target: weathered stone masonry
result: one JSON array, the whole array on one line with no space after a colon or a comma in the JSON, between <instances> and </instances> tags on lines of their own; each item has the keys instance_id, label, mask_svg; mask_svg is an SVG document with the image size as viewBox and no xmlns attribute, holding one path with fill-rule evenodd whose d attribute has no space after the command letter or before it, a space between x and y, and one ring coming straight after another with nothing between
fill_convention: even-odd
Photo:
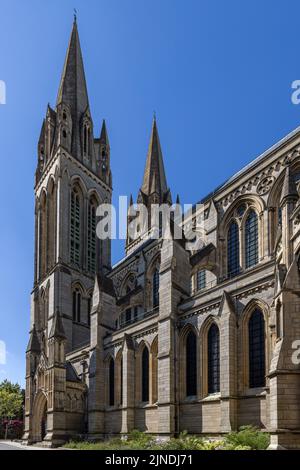
<instances>
[{"instance_id":1,"label":"weathered stone masonry","mask_svg":"<svg viewBox=\"0 0 300 470\"><path fill-rule=\"evenodd\" d=\"M98 138L94 138L94 126L90 110L76 20L73 27L55 109L48 106L38 145L38 160L35 185L35 275L31 301L30 337L26 354L26 399L24 440L55 446L78 434L96 440L111 435L126 434L136 428L166 438L184 431L201 435L221 435L246 424L252 424L271 432L271 448L300 448L300 365L293 361L293 342L300 339L300 127L288 135L203 200L205 219L205 241L191 253L180 240L152 239L150 231L127 239L126 255L115 267L111 266L110 240L102 242L95 236L96 208L101 202L111 202L112 178L110 167L110 145L105 121ZM167 185L156 119L154 119L143 181L137 200L151 210L153 203L172 205L171 192ZM198 213L192 212L188 223L193 225Z\"/></svg>"}]
</instances>

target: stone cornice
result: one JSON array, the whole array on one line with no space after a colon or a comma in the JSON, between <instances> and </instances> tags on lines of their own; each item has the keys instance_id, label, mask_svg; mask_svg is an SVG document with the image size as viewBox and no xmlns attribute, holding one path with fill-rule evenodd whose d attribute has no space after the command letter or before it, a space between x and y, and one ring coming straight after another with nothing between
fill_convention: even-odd
<instances>
[{"instance_id":1,"label":"stone cornice","mask_svg":"<svg viewBox=\"0 0 300 470\"><path fill-rule=\"evenodd\" d=\"M233 299L238 300L263 291L274 287L274 280L263 283L251 288L246 289L235 295L232 292L230 293ZM210 303L202 308L184 314L180 317L180 321L185 320L192 317L196 315L198 316L213 310L218 310L221 304L222 295L219 297L220 301Z\"/></svg>"}]
</instances>

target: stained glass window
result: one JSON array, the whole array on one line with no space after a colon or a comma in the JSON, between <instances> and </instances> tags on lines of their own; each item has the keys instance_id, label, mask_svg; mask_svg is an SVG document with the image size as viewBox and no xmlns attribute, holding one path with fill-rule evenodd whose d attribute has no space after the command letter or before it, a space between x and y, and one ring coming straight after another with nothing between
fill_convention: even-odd
<instances>
[{"instance_id":1,"label":"stained glass window","mask_svg":"<svg viewBox=\"0 0 300 470\"><path fill-rule=\"evenodd\" d=\"M229 277L232 277L236 275L240 272L239 251L239 228L236 222L232 221L230 225L228 232L227 249L228 264L227 268Z\"/></svg>"},{"instance_id":2,"label":"stained glass window","mask_svg":"<svg viewBox=\"0 0 300 470\"><path fill-rule=\"evenodd\" d=\"M91 317L92 301L92 294L90 294L88 298L87 304L88 302L87 311L87 322L90 327L91 323Z\"/></svg>"},{"instance_id":3,"label":"stained glass window","mask_svg":"<svg viewBox=\"0 0 300 470\"><path fill-rule=\"evenodd\" d=\"M264 318L262 312L257 308L252 314L249 323L248 327L249 341L249 384L250 388L253 388L265 386L265 323Z\"/></svg>"},{"instance_id":4,"label":"stained glass window","mask_svg":"<svg viewBox=\"0 0 300 470\"><path fill-rule=\"evenodd\" d=\"M258 221L257 214L252 209L246 219L245 228L245 264L246 268L250 268L258 263Z\"/></svg>"},{"instance_id":5,"label":"stained glass window","mask_svg":"<svg viewBox=\"0 0 300 470\"><path fill-rule=\"evenodd\" d=\"M208 334L208 393L216 393L220 391L220 348L219 333L219 329L215 323L210 328Z\"/></svg>"},{"instance_id":6,"label":"stained glass window","mask_svg":"<svg viewBox=\"0 0 300 470\"><path fill-rule=\"evenodd\" d=\"M149 400L149 352L147 347L144 347L142 355L142 402L148 402Z\"/></svg>"},{"instance_id":7,"label":"stained glass window","mask_svg":"<svg viewBox=\"0 0 300 470\"><path fill-rule=\"evenodd\" d=\"M197 339L195 333L192 331L190 331L187 336L186 341L186 396L193 396L197 395Z\"/></svg>"},{"instance_id":8,"label":"stained glass window","mask_svg":"<svg viewBox=\"0 0 300 470\"><path fill-rule=\"evenodd\" d=\"M123 358L121 358L120 363L120 404L124 403L123 402Z\"/></svg>"},{"instance_id":9,"label":"stained glass window","mask_svg":"<svg viewBox=\"0 0 300 470\"><path fill-rule=\"evenodd\" d=\"M96 208L94 203L90 201L88 211L88 229L87 252L87 258L88 270L93 273L95 273L96 267Z\"/></svg>"},{"instance_id":10,"label":"stained glass window","mask_svg":"<svg viewBox=\"0 0 300 470\"><path fill-rule=\"evenodd\" d=\"M159 272L157 268L154 272L153 277L153 281L152 285L153 293L152 291L153 297L153 308L157 307L159 304Z\"/></svg>"},{"instance_id":11,"label":"stained glass window","mask_svg":"<svg viewBox=\"0 0 300 470\"><path fill-rule=\"evenodd\" d=\"M73 291L73 302L72 309L73 317L73 321L76 322L80 323L81 319L81 293L79 289L78 288Z\"/></svg>"},{"instance_id":12,"label":"stained glass window","mask_svg":"<svg viewBox=\"0 0 300 470\"><path fill-rule=\"evenodd\" d=\"M204 270L199 270L197 273L197 290L202 290L206 288L206 271Z\"/></svg>"},{"instance_id":13,"label":"stained glass window","mask_svg":"<svg viewBox=\"0 0 300 470\"><path fill-rule=\"evenodd\" d=\"M114 406L115 385L115 370L114 361L111 357L109 364L109 404L110 406Z\"/></svg>"},{"instance_id":14,"label":"stained glass window","mask_svg":"<svg viewBox=\"0 0 300 470\"><path fill-rule=\"evenodd\" d=\"M70 256L71 262L79 266L81 259L80 255L81 227L81 208L80 197L77 189L74 189L71 194L71 208L70 231Z\"/></svg>"}]
</instances>

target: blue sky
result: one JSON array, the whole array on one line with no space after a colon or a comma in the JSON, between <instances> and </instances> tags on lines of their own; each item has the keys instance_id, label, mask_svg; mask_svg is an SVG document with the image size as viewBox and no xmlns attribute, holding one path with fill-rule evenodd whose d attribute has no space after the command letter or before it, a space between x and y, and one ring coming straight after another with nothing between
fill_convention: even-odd
<instances>
[{"instance_id":1,"label":"blue sky","mask_svg":"<svg viewBox=\"0 0 300 470\"><path fill-rule=\"evenodd\" d=\"M24 353L28 339L30 300L33 276L33 190L37 140L48 101L54 106L73 18L73 7L78 9L78 22L95 130L99 134L102 118L106 118L111 146L111 156L115 196L133 193L135 198L142 179L153 113L156 111L168 182L174 197L179 193L183 203L195 203L227 178L300 124L300 107L291 103L291 83L300 78L300 48L299 27L300 5L298 1L252 0L109 0L53 0L47 3L36 0L0 0L0 79L5 81L7 89L7 105L0 105L0 150L1 166L0 205L1 220L0 241L0 338L7 345L7 363L0 366L0 380L7 378L24 384ZM113 247L113 262L122 257L122 243L116 242Z\"/></svg>"}]
</instances>

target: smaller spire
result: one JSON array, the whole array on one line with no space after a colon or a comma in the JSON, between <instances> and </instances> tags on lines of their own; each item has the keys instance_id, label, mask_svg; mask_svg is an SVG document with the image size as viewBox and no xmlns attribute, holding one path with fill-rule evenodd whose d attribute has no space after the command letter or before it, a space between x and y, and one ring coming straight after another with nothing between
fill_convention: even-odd
<instances>
[{"instance_id":1,"label":"smaller spire","mask_svg":"<svg viewBox=\"0 0 300 470\"><path fill-rule=\"evenodd\" d=\"M26 351L27 352L34 352L39 353L41 352L41 348L40 344L36 330L35 324L33 324L32 331L31 329L28 345Z\"/></svg>"},{"instance_id":2,"label":"smaller spire","mask_svg":"<svg viewBox=\"0 0 300 470\"><path fill-rule=\"evenodd\" d=\"M52 326L50 333L49 338L53 338L66 339L66 337L64 329L61 315L58 309L57 307L53 321Z\"/></svg>"},{"instance_id":3,"label":"smaller spire","mask_svg":"<svg viewBox=\"0 0 300 470\"><path fill-rule=\"evenodd\" d=\"M105 145L109 145L108 132L107 134L106 122L104 118L103 121L100 135L100 139L101 143L104 143Z\"/></svg>"},{"instance_id":4,"label":"smaller spire","mask_svg":"<svg viewBox=\"0 0 300 470\"><path fill-rule=\"evenodd\" d=\"M131 193L130 197L129 208L132 206L133 206L133 197Z\"/></svg>"},{"instance_id":5,"label":"smaller spire","mask_svg":"<svg viewBox=\"0 0 300 470\"><path fill-rule=\"evenodd\" d=\"M180 205L180 198L178 193L176 199L176 204L179 205Z\"/></svg>"},{"instance_id":6,"label":"smaller spire","mask_svg":"<svg viewBox=\"0 0 300 470\"><path fill-rule=\"evenodd\" d=\"M162 152L158 132L156 120L156 116L154 114L153 120L150 140L147 157L142 186L141 189L142 193L148 196L156 192L160 197L162 201L168 190L164 168Z\"/></svg>"},{"instance_id":7,"label":"smaller spire","mask_svg":"<svg viewBox=\"0 0 300 470\"><path fill-rule=\"evenodd\" d=\"M290 170L290 165L286 167L284 180L281 195L280 204L283 204L286 199L289 198L296 199L298 198L298 194L295 182Z\"/></svg>"}]
</instances>

